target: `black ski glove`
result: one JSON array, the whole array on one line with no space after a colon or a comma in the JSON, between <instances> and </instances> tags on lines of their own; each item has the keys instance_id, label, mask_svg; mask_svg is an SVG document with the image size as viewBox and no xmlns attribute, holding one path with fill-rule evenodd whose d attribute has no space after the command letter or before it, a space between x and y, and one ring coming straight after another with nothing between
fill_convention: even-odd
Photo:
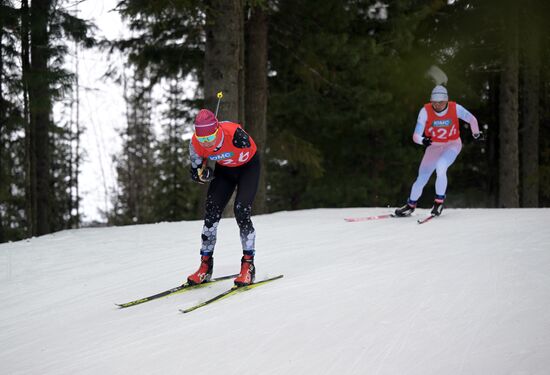
<instances>
[{"instance_id":1,"label":"black ski glove","mask_svg":"<svg viewBox=\"0 0 550 375\"><path fill-rule=\"evenodd\" d=\"M479 133L475 134L472 135L475 141L480 142L486 141L486 136L481 130Z\"/></svg>"},{"instance_id":2,"label":"black ski glove","mask_svg":"<svg viewBox=\"0 0 550 375\"><path fill-rule=\"evenodd\" d=\"M191 167L190 170L190 176L193 181L199 183L204 183L200 180L199 175L199 168L195 168Z\"/></svg>"},{"instance_id":3,"label":"black ski glove","mask_svg":"<svg viewBox=\"0 0 550 375\"><path fill-rule=\"evenodd\" d=\"M190 171L191 179L196 182L201 184L212 181L214 178L214 171L209 167L207 166L203 168L193 168L191 167Z\"/></svg>"},{"instance_id":4,"label":"black ski glove","mask_svg":"<svg viewBox=\"0 0 550 375\"><path fill-rule=\"evenodd\" d=\"M429 137L424 137L422 140L422 144L426 147L430 146L432 144L432 140L431 137L427 136Z\"/></svg>"},{"instance_id":5,"label":"black ski glove","mask_svg":"<svg viewBox=\"0 0 550 375\"><path fill-rule=\"evenodd\" d=\"M214 173L213 169L207 166L208 167L203 168L199 175L199 179L204 183L205 182L209 182L213 180L214 178Z\"/></svg>"}]
</instances>

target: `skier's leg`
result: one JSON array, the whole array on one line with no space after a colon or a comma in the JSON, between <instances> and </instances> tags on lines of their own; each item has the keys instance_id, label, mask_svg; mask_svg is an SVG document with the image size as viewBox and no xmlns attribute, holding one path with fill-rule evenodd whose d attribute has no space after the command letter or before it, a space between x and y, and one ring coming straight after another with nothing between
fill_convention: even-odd
<instances>
[{"instance_id":1,"label":"skier's leg","mask_svg":"<svg viewBox=\"0 0 550 375\"><path fill-rule=\"evenodd\" d=\"M238 276L233 282L238 286L242 286L249 285L254 282L256 269L254 264L255 246L255 238L256 234L251 219L251 214L252 206L258 187L260 172L260 163L259 156L257 153L251 161L241 168L234 208L235 216L239 228L243 252L243 256L241 260L241 268Z\"/></svg>"},{"instance_id":2,"label":"skier's leg","mask_svg":"<svg viewBox=\"0 0 550 375\"><path fill-rule=\"evenodd\" d=\"M436 193L433 206L430 214L437 216L441 215L445 198L447 183L447 169L453 164L461 150L462 146L461 141L457 141L451 142L445 145L441 154L441 155L436 164L436 180L435 187Z\"/></svg>"},{"instance_id":3,"label":"skier's leg","mask_svg":"<svg viewBox=\"0 0 550 375\"><path fill-rule=\"evenodd\" d=\"M201 238L202 242L200 251L202 256L211 256L215 247L217 236L217 228L224 209L230 199L235 187L236 182L221 173L216 173L216 176L210 184L205 205L205 215Z\"/></svg>"},{"instance_id":4,"label":"skier's leg","mask_svg":"<svg viewBox=\"0 0 550 375\"><path fill-rule=\"evenodd\" d=\"M243 166L239 178L234 208L235 218L239 227L242 247L244 255L254 256L255 250L255 230L252 223L251 218L252 205L256 195L258 188L260 172L260 160L257 153L250 162Z\"/></svg>"},{"instance_id":5,"label":"skier's leg","mask_svg":"<svg viewBox=\"0 0 550 375\"><path fill-rule=\"evenodd\" d=\"M424 155L419 168L418 175L416 181L412 184L411 192L409 198L409 202L416 204L416 202L420 197L422 193L424 186L428 183L429 179L436 167L436 163L440 154L439 146L433 145L427 148Z\"/></svg>"},{"instance_id":6,"label":"skier's leg","mask_svg":"<svg viewBox=\"0 0 550 375\"><path fill-rule=\"evenodd\" d=\"M461 150L462 146L461 142L460 141L447 144L441 155L437 161L436 166L436 176L437 174L435 185L436 194L436 198L442 201L445 197L446 190L448 181L447 178L447 169L453 164Z\"/></svg>"}]
</instances>

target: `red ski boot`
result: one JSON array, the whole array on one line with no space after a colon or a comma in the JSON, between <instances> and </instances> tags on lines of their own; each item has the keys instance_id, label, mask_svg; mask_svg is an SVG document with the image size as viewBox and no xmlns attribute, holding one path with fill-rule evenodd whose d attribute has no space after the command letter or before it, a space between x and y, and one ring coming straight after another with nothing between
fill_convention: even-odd
<instances>
[{"instance_id":1,"label":"red ski boot","mask_svg":"<svg viewBox=\"0 0 550 375\"><path fill-rule=\"evenodd\" d=\"M253 283L255 278L255 274L254 257L250 255L244 255L241 260L241 268L240 273L234 281L235 285L239 287L245 286L249 285Z\"/></svg>"},{"instance_id":2,"label":"red ski boot","mask_svg":"<svg viewBox=\"0 0 550 375\"><path fill-rule=\"evenodd\" d=\"M188 283L192 285L200 284L206 282L210 281L212 275L213 269L213 256L201 256L201 263L199 269L194 273L187 278Z\"/></svg>"}]
</instances>

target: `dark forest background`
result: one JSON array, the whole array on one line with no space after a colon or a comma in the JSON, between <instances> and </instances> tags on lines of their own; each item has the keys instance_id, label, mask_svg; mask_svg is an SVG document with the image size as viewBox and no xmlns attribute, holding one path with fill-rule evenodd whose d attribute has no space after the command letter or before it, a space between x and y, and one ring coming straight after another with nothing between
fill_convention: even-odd
<instances>
[{"instance_id":1,"label":"dark forest background","mask_svg":"<svg viewBox=\"0 0 550 375\"><path fill-rule=\"evenodd\" d=\"M95 26L72 11L77 0L0 0L0 243L83 225L78 178L84 154L79 142L82 132L77 115L64 122L53 121L52 107L59 102L78 113L78 75L64 64L71 44L125 55L131 76L111 69L106 75L124 86L127 124L122 124L123 151L114 157L118 182L110 212L103 212L107 224L116 225L201 218L204 189L189 180L186 133L192 130L192 119L201 107L216 109L216 93L223 90L219 119L239 122L255 138L261 150L264 171L254 213L322 207L393 206L404 204L424 150L411 140L418 112L436 83L445 83L452 98L476 115L487 141L474 143L466 124L460 126L464 148L456 163L450 168L447 207L546 207L550 205L550 53L550 3L543 0L505 1L325 0L155 0L122 0L116 7L133 36L122 40L100 40L94 36ZM153 121L153 90L160 86L164 92L162 117ZM420 205L430 205L433 198L433 181L426 188ZM184 82L192 79L199 84L191 97L184 92Z\"/></svg>"}]
</instances>

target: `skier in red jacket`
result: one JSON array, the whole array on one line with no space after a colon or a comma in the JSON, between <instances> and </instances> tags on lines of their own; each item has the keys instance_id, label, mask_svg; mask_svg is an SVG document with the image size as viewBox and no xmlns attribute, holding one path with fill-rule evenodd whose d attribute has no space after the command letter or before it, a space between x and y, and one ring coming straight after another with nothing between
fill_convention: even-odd
<instances>
[{"instance_id":1,"label":"skier in red jacket","mask_svg":"<svg viewBox=\"0 0 550 375\"><path fill-rule=\"evenodd\" d=\"M453 101L448 101L448 92L444 86L438 85L432 90L430 103L425 104L419 113L415 130L413 136L413 142L427 147L420 165L417 178L412 187L407 203L394 211L396 216L410 216L415 209L417 201L420 197L424 187L435 170L437 175L435 186L436 192L434 203L430 214L438 216L442 213L447 185L447 170L454 162L461 150L462 145L459 128L459 119L469 123L472 135L477 140L482 140L477 119L465 108Z\"/></svg>"},{"instance_id":2,"label":"skier in red jacket","mask_svg":"<svg viewBox=\"0 0 550 375\"><path fill-rule=\"evenodd\" d=\"M240 273L234 282L239 286L249 285L254 282L255 274L254 257L255 253L255 238L256 234L251 219L251 209L258 187L260 172L260 161L255 142L238 124L225 121L219 121L213 113L206 109L201 109L196 118L194 125L195 131L189 146L191 165L191 178L198 183L210 183L206 199L204 224L202 229L201 262L199 269L188 277L188 283L193 284L198 284L209 281L212 275L213 267L213 254L217 236L217 228L224 209L236 187L237 191L234 207L235 218L239 227L243 253ZM213 171L207 164L208 160L217 162Z\"/></svg>"}]
</instances>

